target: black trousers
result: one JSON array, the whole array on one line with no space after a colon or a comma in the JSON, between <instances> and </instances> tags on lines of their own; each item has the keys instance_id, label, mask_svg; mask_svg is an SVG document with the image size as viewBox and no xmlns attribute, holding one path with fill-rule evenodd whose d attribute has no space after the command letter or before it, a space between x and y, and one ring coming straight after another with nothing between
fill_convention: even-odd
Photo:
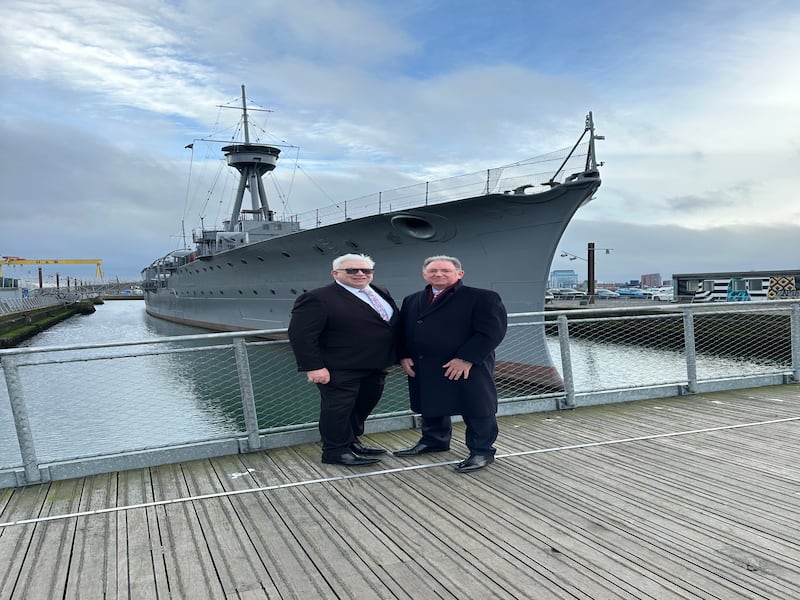
<instances>
[{"instance_id":1,"label":"black trousers","mask_svg":"<svg viewBox=\"0 0 800 600\"><path fill-rule=\"evenodd\" d=\"M466 426L465 441L471 455L489 455L494 456L495 452L493 445L498 436L498 428L496 415L481 417L462 416ZM439 447L449 447L452 434L452 421L450 416L427 417L423 415L421 429L422 434L421 443Z\"/></svg>"},{"instance_id":2,"label":"black trousers","mask_svg":"<svg viewBox=\"0 0 800 600\"><path fill-rule=\"evenodd\" d=\"M319 428L322 444L323 456L336 457L348 451L357 438L364 433L364 423L378 403L383 392L387 370L337 370L330 372L330 382L326 384L317 384L321 398Z\"/></svg>"}]
</instances>

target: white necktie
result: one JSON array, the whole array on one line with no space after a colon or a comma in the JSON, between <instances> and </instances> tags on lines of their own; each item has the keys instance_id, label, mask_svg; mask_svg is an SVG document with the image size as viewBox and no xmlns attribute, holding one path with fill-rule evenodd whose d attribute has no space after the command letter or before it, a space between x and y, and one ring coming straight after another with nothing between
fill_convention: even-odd
<instances>
[{"instance_id":1,"label":"white necktie","mask_svg":"<svg viewBox=\"0 0 800 600\"><path fill-rule=\"evenodd\" d=\"M365 294L374 308L380 315L384 321L389 321L389 316L378 296L372 291L366 288L360 291Z\"/></svg>"}]
</instances>

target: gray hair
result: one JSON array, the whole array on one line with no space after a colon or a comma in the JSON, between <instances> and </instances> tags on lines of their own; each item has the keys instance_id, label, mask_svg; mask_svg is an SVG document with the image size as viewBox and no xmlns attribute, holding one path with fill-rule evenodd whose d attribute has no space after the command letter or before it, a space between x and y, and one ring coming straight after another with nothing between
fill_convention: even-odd
<instances>
[{"instance_id":1,"label":"gray hair","mask_svg":"<svg viewBox=\"0 0 800 600\"><path fill-rule=\"evenodd\" d=\"M451 256L443 255L437 255L426 258L423 263L423 271L431 262L438 261L447 261L452 263L457 270L461 271L462 267L461 263L459 259Z\"/></svg>"},{"instance_id":2,"label":"gray hair","mask_svg":"<svg viewBox=\"0 0 800 600\"><path fill-rule=\"evenodd\" d=\"M332 270L339 270L344 262L355 260L367 262L370 268L374 268L375 263L369 256L362 254L358 254L350 253L338 257L333 260L332 265Z\"/></svg>"}]
</instances>

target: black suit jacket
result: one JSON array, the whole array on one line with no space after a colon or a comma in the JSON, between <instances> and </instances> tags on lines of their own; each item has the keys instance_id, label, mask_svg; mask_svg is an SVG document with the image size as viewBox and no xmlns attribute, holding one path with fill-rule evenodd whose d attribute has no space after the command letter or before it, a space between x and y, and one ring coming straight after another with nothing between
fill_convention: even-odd
<instances>
[{"instance_id":1,"label":"black suit jacket","mask_svg":"<svg viewBox=\"0 0 800 600\"><path fill-rule=\"evenodd\" d=\"M394 310L391 320L387 322L368 304L354 296L351 292L335 282L302 294L295 301L288 330L289 339L300 371L308 371L326 368L330 370L369 369L384 369L396 363L396 337L399 321L399 309L387 290L375 285L369 286L390 304Z\"/></svg>"},{"instance_id":2,"label":"black suit jacket","mask_svg":"<svg viewBox=\"0 0 800 600\"><path fill-rule=\"evenodd\" d=\"M430 285L420 292L409 295L403 300L401 312L401 327L398 346L398 358L413 358L416 377L408 378L411 409L425 416L463 415L479 417L495 414L497 409L497 394L493 378L496 348L504 338L507 327L507 313L499 295L494 291L465 286L459 281L429 305ZM469 378L453 381L445 378L443 365L454 357L472 362Z\"/></svg>"}]
</instances>

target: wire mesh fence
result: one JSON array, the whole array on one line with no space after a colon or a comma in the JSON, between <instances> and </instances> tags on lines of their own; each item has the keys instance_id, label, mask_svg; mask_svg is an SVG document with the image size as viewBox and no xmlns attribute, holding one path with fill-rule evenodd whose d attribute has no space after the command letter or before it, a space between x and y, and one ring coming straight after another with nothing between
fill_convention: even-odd
<instances>
[{"instance_id":1,"label":"wire mesh fence","mask_svg":"<svg viewBox=\"0 0 800 600\"><path fill-rule=\"evenodd\" d=\"M260 441L276 434L299 430L314 438L319 410L319 393L297 369L288 341L271 339L284 331L192 335L144 341L6 350L0 352L5 385L0 386L0 475L13 473L16 481L33 482L44 465L116 456L132 456L157 448L178 448L233 440L241 451L259 449ZM496 381L501 408L537 400L541 409L568 408L598 400L610 402L646 397L677 395L697 391L698 386L724 382L724 389L753 385L747 381L755 377L772 377L764 382L788 383L800 381L800 301L785 301L721 306L676 305L671 307L564 311L511 315L507 336L497 351ZM384 395L370 422L405 416L402 426L411 425L406 380L398 366L390 370ZM632 390L646 390L632 397Z\"/></svg>"}]
</instances>

